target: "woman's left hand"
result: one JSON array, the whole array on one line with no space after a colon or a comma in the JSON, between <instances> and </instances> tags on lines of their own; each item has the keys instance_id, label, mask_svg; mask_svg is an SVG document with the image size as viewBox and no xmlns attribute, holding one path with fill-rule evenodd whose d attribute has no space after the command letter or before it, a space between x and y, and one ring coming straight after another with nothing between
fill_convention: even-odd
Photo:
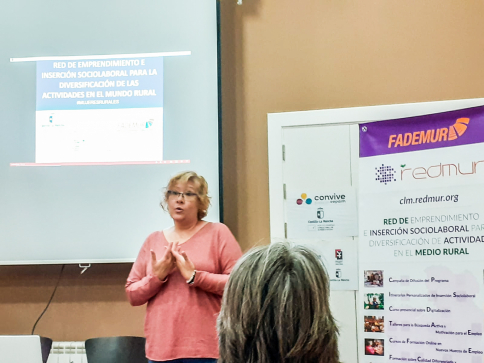
<instances>
[{"instance_id":1,"label":"woman's left hand","mask_svg":"<svg viewBox=\"0 0 484 363\"><path fill-rule=\"evenodd\" d=\"M172 254L175 258L177 267L179 270L181 274L187 281L192 278L192 276L195 270L195 266L184 251L181 250L181 246L177 245L172 249Z\"/></svg>"}]
</instances>

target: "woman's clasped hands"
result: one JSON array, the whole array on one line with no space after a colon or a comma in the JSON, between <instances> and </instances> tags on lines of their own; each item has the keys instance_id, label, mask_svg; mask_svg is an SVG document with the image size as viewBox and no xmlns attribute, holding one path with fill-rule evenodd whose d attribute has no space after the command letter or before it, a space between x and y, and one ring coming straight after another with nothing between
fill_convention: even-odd
<instances>
[{"instance_id":1,"label":"woman's clasped hands","mask_svg":"<svg viewBox=\"0 0 484 363\"><path fill-rule=\"evenodd\" d=\"M181 245L176 242L169 242L165 249L163 256L158 260L156 254L152 249L151 251L152 273L162 281L164 281L168 275L178 269L186 281L190 280L195 272L195 265L181 248Z\"/></svg>"}]
</instances>

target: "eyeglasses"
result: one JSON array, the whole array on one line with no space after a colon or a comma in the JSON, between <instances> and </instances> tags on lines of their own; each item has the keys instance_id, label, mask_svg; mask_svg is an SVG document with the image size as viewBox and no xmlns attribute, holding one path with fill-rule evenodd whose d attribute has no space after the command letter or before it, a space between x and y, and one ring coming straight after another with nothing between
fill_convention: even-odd
<instances>
[{"instance_id":1,"label":"eyeglasses","mask_svg":"<svg viewBox=\"0 0 484 363\"><path fill-rule=\"evenodd\" d=\"M188 200L193 200L197 198L198 196L198 194L191 192L179 192L171 190L168 190L167 193L168 197L171 198L177 199L181 196L183 199Z\"/></svg>"}]
</instances>

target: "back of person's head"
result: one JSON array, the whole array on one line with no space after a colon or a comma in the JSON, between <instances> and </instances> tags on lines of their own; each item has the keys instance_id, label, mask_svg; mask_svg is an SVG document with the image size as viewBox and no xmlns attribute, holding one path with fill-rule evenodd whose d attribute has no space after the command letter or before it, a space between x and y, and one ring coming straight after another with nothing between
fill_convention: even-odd
<instances>
[{"instance_id":1,"label":"back of person's head","mask_svg":"<svg viewBox=\"0 0 484 363\"><path fill-rule=\"evenodd\" d=\"M231 274L225 290L222 306L218 321L220 356L219 363L337 363L339 358L337 343L338 330L329 307L329 280L324 267L318 256L305 247L292 245L284 242L256 248L245 254L237 264Z\"/></svg>"}]
</instances>

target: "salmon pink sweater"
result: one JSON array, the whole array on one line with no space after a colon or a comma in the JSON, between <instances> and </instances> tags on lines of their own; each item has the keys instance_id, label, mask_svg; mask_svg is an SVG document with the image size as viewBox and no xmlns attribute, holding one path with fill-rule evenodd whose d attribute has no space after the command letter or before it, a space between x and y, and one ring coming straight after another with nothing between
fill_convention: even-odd
<instances>
[{"instance_id":1,"label":"salmon pink sweater","mask_svg":"<svg viewBox=\"0 0 484 363\"><path fill-rule=\"evenodd\" d=\"M208 223L181 246L194 264L197 271L194 283L189 285L176 268L163 282L152 274L150 249L155 251L158 259L162 256L168 243L162 231L152 233L145 241L133 266L126 283L126 290L129 301L134 306L148 304L145 321L146 353L148 359L158 361L186 358L218 358L218 338L216 330L216 320L220 310L222 294L230 272L241 255L241 249L229 229L221 223Z\"/></svg>"}]
</instances>

